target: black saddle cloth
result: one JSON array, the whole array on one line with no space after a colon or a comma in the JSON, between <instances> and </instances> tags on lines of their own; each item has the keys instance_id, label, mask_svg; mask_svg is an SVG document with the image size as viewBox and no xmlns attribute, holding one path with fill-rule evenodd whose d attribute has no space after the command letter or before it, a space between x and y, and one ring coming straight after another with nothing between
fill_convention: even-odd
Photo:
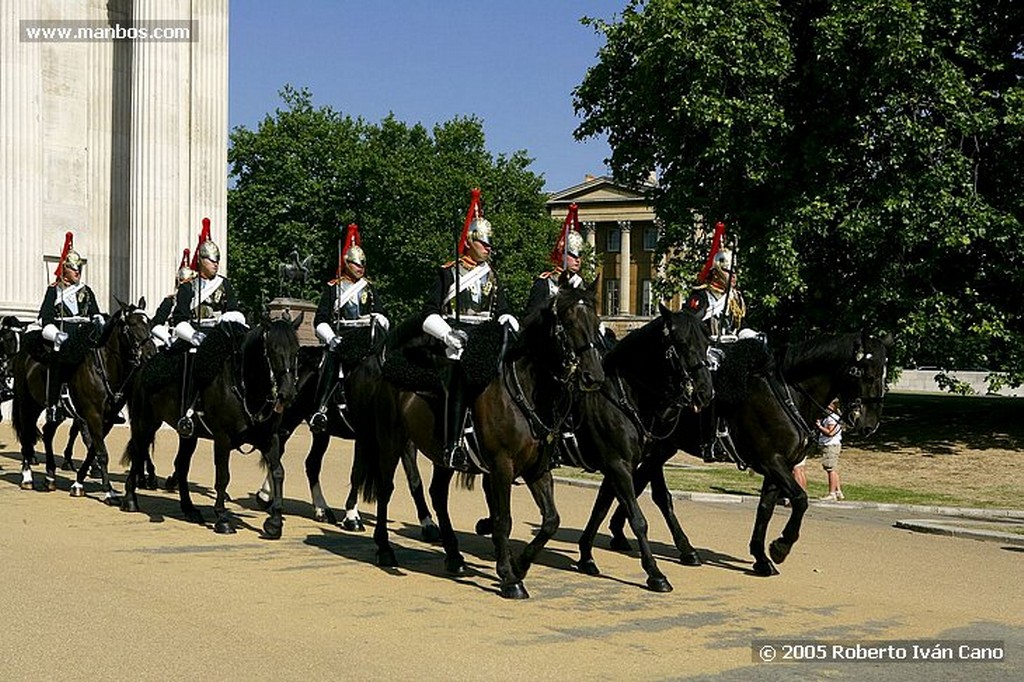
<instances>
[{"instance_id":1,"label":"black saddle cloth","mask_svg":"<svg viewBox=\"0 0 1024 682\"><path fill-rule=\"evenodd\" d=\"M88 352L96 348L100 337L100 330L94 325L90 323L84 323L70 326L68 333L68 338L61 346L60 351L54 351L52 345L43 338L41 330L34 330L25 334L22 340L23 345L30 357L43 364L51 365L55 363L65 366L77 366L84 360Z\"/></svg>"},{"instance_id":2,"label":"black saddle cloth","mask_svg":"<svg viewBox=\"0 0 1024 682\"><path fill-rule=\"evenodd\" d=\"M401 389L424 392L440 391L444 384L442 378L448 370L449 361L445 356L445 344L422 331L423 315L415 315L401 323L393 335L392 344L383 368L383 377ZM504 327L494 320L478 324L453 324L453 328L463 329L468 335L466 347L459 362L467 380L471 391L482 391L497 375L505 338Z\"/></svg>"},{"instance_id":3,"label":"black saddle cloth","mask_svg":"<svg viewBox=\"0 0 1024 682\"><path fill-rule=\"evenodd\" d=\"M748 398L755 378L772 376L776 370L773 356L765 344L760 339L752 338L737 341L723 346L725 352L721 365L713 376L717 399L720 406L729 409L739 406Z\"/></svg>"},{"instance_id":4,"label":"black saddle cloth","mask_svg":"<svg viewBox=\"0 0 1024 682\"><path fill-rule=\"evenodd\" d=\"M241 367L241 351L246 337L249 331L244 325L232 322L223 322L205 331L208 334L195 353L192 378L195 386L204 386L217 377L229 362L236 372ZM190 347L187 343L179 341L164 349L149 360L142 371L142 383L146 389L152 391L160 389L170 383L181 381L185 356Z\"/></svg>"}]
</instances>

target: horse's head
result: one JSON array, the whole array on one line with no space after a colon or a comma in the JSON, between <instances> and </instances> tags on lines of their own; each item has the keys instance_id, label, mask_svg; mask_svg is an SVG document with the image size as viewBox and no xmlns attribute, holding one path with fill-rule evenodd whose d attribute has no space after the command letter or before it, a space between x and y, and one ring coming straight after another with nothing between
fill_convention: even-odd
<instances>
[{"instance_id":1,"label":"horse's head","mask_svg":"<svg viewBox=\"0 0 1024 682\"><path fill-rule=\"evenodd\" d=\"M561 362L564 378L568 381L574 381L581 390L588 391L598 390L604 382L605 376L598 347L600 331L596 308L595 282L584 288L573 288L568 281L567 273L563 273L559 281L559 291L550 304L553 321L553 331Z\"/></svg>"},{"instance_id":2,"label":"horse's head","mask_svg":"<svg viewBox=\"0 0 1024 682\"><path fill-rule=\"evenodd\" d=\"M869 435L877 429L881 418L883 398L886 390L887 370L887 357L893 342L891 335L879 338L862 334L855 345L854 354L845 373L839 395L846 429L854 433Z\"/></svg>"},{"instance_id":3,"label":"horse's head","mask_svg":"<svg viewBox=\"0 0 1024 682\"><path fill-rule=\"evenodd\" d=\"M0 361L14 356L20 350L20 340L23 329L26 325L14 316L4 316L0 322Z\"/></svg>"},{"instance_id":4,"label":"horse's head","mask_svg":"<svg viewBox=\"0 0 1024 682\"><path fill-rule=\"evenodd\" d=\"M275 411L281 412L295 401L298 390L298 368L299 344L296 331L302 324L305 315L301 312L297 319L292 320L289 315L270 321L263 321L260 325L260 333L263 339L264 353L270 369L271 385L271 392L275 399Z\"/></svg>"},{"instance_id":5,"label":"horse's head","mask_svg":"<svg viewBox=\"0 0 1024 682\"><path fill-rule=\"evenodd\" d=\"M709 340L699 318L688 309L672 312L662 304L659 308L663 327L663 337L665 341L665 358L672 372L671 383L682 388L684 395L688 395L694 408L699 411L709 404L714 396L712 378L707 362L707 355Z\"/></svg>"},{"instance_id":6,"label":"horse's head","mask_svg":"<svg viewBox=\"0 0 1024 682\"><path fill-rule=\"evenodd\" d=\"M151 337L150 329L152 325L149 317L145 311L145 298L141 297L138 304L129 304L116 299L119 307L107 324L112 333L116 329L118 343L122 344L123 351L128 355L130 365L137 368L142 362L145 346ZM103 336L108 336L106 330Z\"/></svg>"}]
</instances>

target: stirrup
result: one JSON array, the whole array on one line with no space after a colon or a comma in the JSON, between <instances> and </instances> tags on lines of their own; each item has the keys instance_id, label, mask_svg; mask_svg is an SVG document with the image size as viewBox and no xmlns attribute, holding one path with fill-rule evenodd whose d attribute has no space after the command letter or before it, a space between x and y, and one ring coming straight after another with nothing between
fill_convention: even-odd
<instances>
[{"instance_id":1,"label":"stirrup","mask_svg":"<svg viewBox=\"0 0 1024 682\"><path fill-rule=\"evenodd\" d=\"M176 428L178 435L183 438L191 438L194 434L194 423L191 417L186 415L179 419Z\"/></svg>"},{"instance_id":2,"label":"stirrup","mask_svg":"<svg viewBox=\"0 0 1024 682\"><path fill-rule=\"evenodd\" d=\"M309 420L309 427L311 432L315 434L322 433L326 428L328 423L328 419L325 411L322 409L314 413Z\"/></svg>"},{"instance_id":3,"label":"stirrup","mask_svg":"<svg viewBox=\"0 0 1024 682\"><path fill-rule=\"evenodd\" d=\"M461 444L457 443L446 450L444 460L445 466L456 471L469 472L469 460L466 448Z\"/></svg>"}]
</instances>

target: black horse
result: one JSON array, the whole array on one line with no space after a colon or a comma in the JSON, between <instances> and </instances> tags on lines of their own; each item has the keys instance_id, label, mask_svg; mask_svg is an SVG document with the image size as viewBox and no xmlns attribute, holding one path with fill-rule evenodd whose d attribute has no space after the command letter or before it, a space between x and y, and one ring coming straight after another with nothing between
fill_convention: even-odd
<instances>
[{"instance_id":1,"label":"black horse","mask_svg":"<svg viewBox=\"0 0 1024 682\"><path fill-rule=\"evenodd\" d=\"M273 480L273 497L263 529L267 538L280 539L283 526L283 468L281 464L279 433L283 413L295 398L299 344L296 331L304 319L302 314L294 321L287 318L261 322L250 330L237 323L222 323L212 328L196 355L194 372L203 412L196 421L198 436L214 441L215 481L214 530L219 533L235 533L232 519L226 507L230 451L247 444L260 450ZM147 456L161 423L175 424L182 413L181 354L177 363L171 354L153 357L133 387L130 404L131 437L123 458L131 463L122 510L138 511L137 488ZM188 484L188 474L195 438L191 447L180 448L175 463L181 509L189 521L204 523L203 515L192 502ZM158 362L164 362L170 371L157 372Z\"/></svg>"},{"instance_id":2,"label":"black horse","mask_svg":"<svg viewBox=\"0 0 1024 682\"><path fill-rule=\"evenodd\" d=\"M108 453L104 440L123 401L122 396L142 362L142 349L149 336L149 319L144 311L145 301L141 299L138 306L122 303L93 339L95 328L90 325L78 329L68 342L72 346L69 355L83 355L75 364L58 363L57 375L49 377L51 381L64 381L68 389L71 416L89 450L70 490L72 496L83 497L86 474L93 461L98 466L106 501L116 505L117 495L108 476ZM47 366L32 355L53 353L43 348L40 332L31 332L14 360L15 397L12 410L14 425L22 450L22 488L33 489L32 467L34 461L34 446L40 436L36 423L45 406L47 391ZM45 490L56 490L56 467L52 440L60 422L46 422L42 432L46 456Z\"/></svg>"},{"instance_id":3,"label":"black horse","mask_svg":"<svg viewBox=\"0 0 1024 682\"><path fill-rule=\"evenodd\" d=\"M600 574L592 552L594 537L614 498L624 508L640 547L642 565L648 576L647 585L654 592L668 592L673 588L656 564L647 537L647 522L639 506L633 484L633 472L640 463L648 443L670 436L680 423L706 406L713 397L712 378L706 362L708 339L698 318L688 310L674 313L660 305L660 316L628 334L604 358L605 381L601 391L583 396L576 431L584 468L601 471L604 475L589 521L580 538L579 570L590 575Z\"/></svg>"},{"instance_id":4,"label":"black horse","mask_svg":"<svg viewBox=\"0 0 1024 682\"><path fill-rule=\"evenodd\" d=\"M747 377L721 377L733 383L747 379L747 389L742 396L733 396L732 405L718 405L719 413L727 417L730 432L743 463L764 477L750 545L755 575L770 576L779 573L774 563L782 563L797 540L808 498L793 476L792 467L804 457L814 437L810 425L823 416L830 401L838 396L843 409L844 428L848 433L871 435L879 426L886 381L887 359L892 337L877 338L860 332L825 337L780 348L776 358L769 357L758 367L749 364ZM656 444L636 472L633 480L638 493L651 483L653 498L665 518L684 564L700 565L700 558L677 520L662 467L679 449L699 457L701 429L714 428L689 417L671 439ZM764 549L768 526L780 495L791 499L792 513L779 538L770 544L770 560ZM729 357L750 357L760 341L743 341L727 353L720 373L739 367ZM619 550L630 548L622 530L625 516L620 508L611 519L612 547ZM721 395L719 401L728 402L729 397Z\"/></svg>"},{"instance_id":5,"label":"black horse","mask_svg":"<svg viewBox=\"0 0 1024 682\"><path fill-rule=\"evenodd\" d=\"M536 409L539 394L551 397L552 389L570 400L575 394L598 389L605 378L597 347L599 335L593 288L582 290L562 286L557 296L533 318L525 321L521 343L506 353L472 405L479 463L489 478L486 490L494 521L493 538L501 596L508 598L528 598L523 580L534 559L559 526L549 462L549 437L561 430L557 418L546 423ZM376 460L357 468L365 477L361 483L366 501L377 501L377 524L374 534L380 566L397 566L396 556L388 540L387 517L395 470L409 439L435 464L429 491L441 531L447 571L461 575L466 569L448 512L448 489L454 471L443 466L443 446L428 397L414 391L393 388L377 392L376 453L367 447L363 454L376 456ZM512 483L522 476L541 512L542 520L537 534L514 562L510 549ZM472 352L474 338L471 334L466 353Z\"/></svg>"},{"instance_id":6,"label":"black horse","mask_svg":"<svg viewBox=\"0 0 1024 682\"><path fill-rule=\"evenodd\" d=\"M21 339L26 324L15 316L9 315L0 319L0 404L12 399L14 395L14 379L12 365L14 357L21 348ZM2 413L0 413L0 420L2 420Z\"/></svg>"},{"instance_id":7,"label":"black horse","mask_svg":"<svg viewBox=\"0 0 1024 682\"><path fill-rule=\"evenodd\" d=\"M344 377L328 398L327 421L324 429L312 433L310 449L305 460L305 470L310 491L314 521L338 525L336 515L325 499L320 482L323 461L332 437L354 440L356 449L366 447L367 442L372 441L374 416L372 412L373 395L380 383L383 354L387 338L383 329L378 326L349 329L345 333L345 340L335 352L318 347L300 348L297 397L284 413L281 429L281 449L283 454L288 440L296 428L318 410L318 385L325 352L337 353L336 361L342 365ZM433 542L439 538L439 532L428 507L416 460L416 450L410 446L403 456L402 461L421 525L423 539ZM352 532L364 532L365 526L357 509L358 487L354 482L357 475L354 471L355 462L366 458L354 458L342 527ZM269 474L257 496L260 506L270 505L271 482Z\"/></svg>"}]
</instances>

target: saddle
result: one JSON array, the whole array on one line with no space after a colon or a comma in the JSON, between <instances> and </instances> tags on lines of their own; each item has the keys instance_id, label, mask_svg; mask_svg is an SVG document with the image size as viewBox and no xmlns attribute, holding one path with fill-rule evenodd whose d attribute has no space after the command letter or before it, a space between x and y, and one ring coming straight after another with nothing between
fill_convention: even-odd
<instances>
[{"instance_id":1,"label":"saddle","mask_svg":"<svg viewBox=\"0 0 1024 682\"><path fill-rule=\"evenodd\" d=\"M767 346L759 339L751 338L737 341L724 346L725 353L720 366L713 376L718 405L726 410L735 408L745 402L749 396L752 385L751 380L756 377L772 377L775 373L775 361Z\"/></svg>"},{"instance_id":2,"label":"saddle","mask_svg":"<svg viewBox=\"0 0 1024 682\"><path fill-rule=\"evenodd\" d=\"M54 351L52 344L43 339L41 330L34 330L25 334L22 339L23 347L32 359L39 363L48 365L59 364L63 366L77 366L84 361L89 351L98 347L100 333L94 325L87 323L77 325L70 330L68 338L61 346L61 351Z\"/></svg>"}]
</instances>

